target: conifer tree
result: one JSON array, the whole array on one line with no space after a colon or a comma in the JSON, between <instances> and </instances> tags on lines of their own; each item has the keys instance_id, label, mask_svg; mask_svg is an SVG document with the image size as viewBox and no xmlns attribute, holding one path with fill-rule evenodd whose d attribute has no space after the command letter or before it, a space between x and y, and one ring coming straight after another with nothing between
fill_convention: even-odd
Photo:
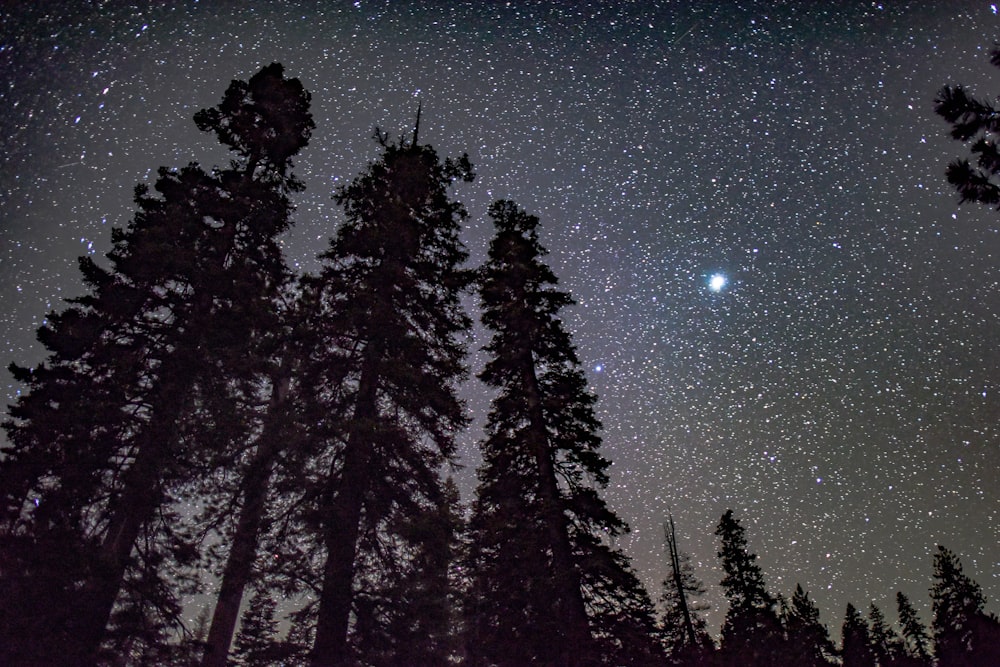
<instances>
[{"instance_id":1,"label":"conifer tree","mask_svg":"<svg viewBox=\"0 0 1000 667\"><path fill-rule=\"evenodd\" d=\"M901 654L902 645L901 638L887 622L880 608L873 601L870 606L868 618L869 624L869 637L871 650L877 664L881 667L889 667Z\"/></svg>"},{"instance_id":2,"label":"conifer tree","mask_svg":"<svg viewBox=\"0 0 1000 667\"><path fill-rule=\"evenodd\" d=\"M454 389L463 376L464 338L471 324L459 301L472 276L460 266L468 256L459 238L459 223L467 216L463 206L449 197L449 188L458 180L471 181L473 177L468 157L441 162L432 146L418 144L416 130L412 140L395 142L375 131L383 153L367 170L335 194L347 217L323 255L323 270L305 283L317 306L309 324L317 340L304 372L315 388L315 402L334 417L313 434L322 440L321 454L328 466L315 487L322 570L311 664L315 667L347 664L352 657L348 637L363 538L376 535L396 514L415 512L422 503L436 504L443 492L439 469L454 456L454 433L467 422Z\"/></svg>"},{"instance_id":3,"label":"conifer tree","mask_svg":"<svg viewBox=\"0 0 1000 667\"><path fill-rule=\"evenodd\" d=\"M720 539L720 549L718 553L725 576L721 584L729 605L722 628L720 649L726 664L763 665L778 664L784 649L781 627L776 608L777 600L767 591L760 567L755 563L757 555L749 551L744 528L734 516L732 510L728 510L722 517L715 533Z\"/></svg>"},{"instance_id":4,"label":"conifer tree","mask_svg":"<svg viewBox=\"0 0 1000 667\"><path fill-rule=\"evenodd\" d=\"M278 623L275 617L277 604L267 589L257 589L241 619L240 626L233 649L233 662L240 667L269 667L275 664L283 657L281 643L277 640Z\"/></svg>"},{"instance_id":5,"label":"conifer tree","mask_svg":"<svg viewBox=\"0 0 1000 667\"><path fill-rule=\"evenodd\" d=\"M594 414L595 397L589 392L572 341L556 315L573 301L567 293L555 289L556 277L542 259L546 252L538 240L538 219L509 201L496 201L488 210L496 229L479 282L483 324L494 333L485 349L491 357L479 377L498 391L489 415L470 534L470 597L467 644L472 665L542 665L641 664L657 658L651 603L624 556L607 542L628 529L598 494L607 483L609 462L599 454L599 423Z\"/></svg>"},{"instance_id":6,"label":"conifer tree","mask_svg":"<svg viewBox=\"0 0 1000 667\"><path fill-rule=\"evenodd\" d=\"M902 634L903 652L908 659L904 664L914 667L924 667L931 664L931 658L929 650L930 644L926 629L913 606L906 595L900 591L896 595L899 622Z\"/></svg>"},{"instance_id":7,"label":"conifer tree","mask_svg":"<svg viewBox=\"0 0 1000 667\"><path fill-rule=\"evenodd\" d=\"M107 270L85 257L79 265L90 294L72 300L70 309L51 314L38 337L50 352L47 362L33 369L12 366L15 376L29 387L5 424L11 443L0 470L3 503L0 513L4 558L0 593L19 602L6 608L2 622L12 641L1 641L4 664L95 665L99 646L130 569L165 554L143 556L136 549L145 531L154 542L177 487L189 483L198 465L215 465L219 453L246 439L241 394L252 381L256 339L272 322L271 299L287 275L276 237L290 225L288 195L302 186L289 172L290 158L307 142L312 125L308 95L296 79L284 79L282 66L272 63L246 82L234 81L220 107L197 114L198 128L212 132L237 155L228 168L206 172L193 163L179 170L160 169L154 197L143 185L136 189L137 212L126 230L113 230ZM166 557L190 560L190 547L168 538ZM33 581L46 585L27 595Z\"/></svg>"},{"instance_id":8,"label":"conifer tree","mask_svg":"<svg viewBox=\"0 0 1000 667\"><path fill-rule=\"evenodd\" d=\"M714 644L708 632L705 620L701 613L709 609L708 604L697 600L707 592L702 582L696 577L689 556L678 548L674 523L671 514L664 526L664 531L668 554L668 575L663 584L663 614L659 625L668 658L673 664L698 664L704 662L708 653L714 650Z\"/></svg>"},{"instance_id":9,"label":"conifer tree","mask_svg":"<svg viewBox=\"0 0 1000 667\"><path fill-rule=\"evenodd\" d=\"M254 577L254 563L257 553L273 474L279 455L293 442L289 412L291 373L288 348L284 346L266 376L270 396L260 429L243 465L237 467L236 486L229 495L241 503L231 537L201 664L202 667L225 667L243 598L244 589ZM229 509L234 503L225 502L218 505Z\"/></svg>"},{"instance_id":10,"label":"conifer tree","mask_svg":"<svg viewBox=\"0 0 1000 667\"><path fill-rule=\"evenodd\" d=\"M984 609L986 600L978 583L964 574L960 560L954 553L942 546L938 546L938 551L934 557L934 583L931 590L933 619L932 626L937 664L959 667L978 665L1000 664L1000 624L994 616L986 614Z\"/></svg>"},{"instance_id":11,"label":"conifer tree","mask_svg":"<svg viewBox=\"0 0 1000 667\"><path fill-rule=\"evenodd\" d=\"M443 667L453 663L459 653L458 639L455 628L459 620L457 612L459 602L454 568L457 564L459 535L462 525L457 487L449 477L437 505L429 505L399 518L398 523L391 530L397 555L390 567L375 563L363 584L356 604L355 641L360 662L375 667L390 667L403 664L417 664L428 667Z\"/></svg>"},{"instance_id":12,"label":"conifer tree","mask_svg":"<svg viewBox=\"0 0 1000 667\"><path fill-rule=\"evenodd\" d=\"M189 631L187 628L174 646L173 654L169 663L170 667L196 667L200 662L209 630L210 616L208 607L203 607Z\"/></svg>"},{"instance_id":13,"label":"conifer tree","mask_svg":"<svg viewBox=\"0 0 1000 667\"><path fill-rule=\"evenodd\" d=\"M788 664L812 667L824 667L832 664L837 652L830 638L828 629L820 621L819 611L814 602L798 583L783 617L783 622L788 642Z\"/></svg>"},{"instance_id":14,"label":"conifer tree","mask_svg":"<svg viewBox=\"0 0 1000 667\"><path fill-rule=\"evenodd\" d=\"M842 655L844 667L876 667L877 663L871 648L869 629L867 622L858 610L849 602L845 614L845 618L842 628Z\"/></svg>"},{"instance_id":15,"label":"conifer tree","mask_svg":"<svg viewBox=\"0 0 1000 667\"><path fill-rule=\"evenodd\" d=\"M970 152L975 161L975 166L971 165L968 159L958 159L949 164L946 171L947 181L959 192L960 203L973 202L1000 208L1000 185L997 181L1000 176L1000 151L996 139L1000 126L1000 113L992 102L974 98L961 86L943 86L934 102L935 111L951 125L951 138L970 144ZM990 50L990 63L1000 68L1000 46Z\"/></svg>"}]
</instances>

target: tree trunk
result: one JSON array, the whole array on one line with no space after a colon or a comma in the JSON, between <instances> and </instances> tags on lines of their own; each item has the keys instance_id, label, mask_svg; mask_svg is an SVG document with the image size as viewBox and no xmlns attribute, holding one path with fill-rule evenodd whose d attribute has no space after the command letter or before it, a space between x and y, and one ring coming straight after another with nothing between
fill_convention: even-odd
<instances>
[{"instance_id":1,"label":"tree trunk","mask_svg":"<svg viewBox=\"0 0 1000 667\"><path fill-rule=\"evenodd\" d=\"M679 604L681 608L685 627L685 633L692 648L698 644L691 615L687 602L687 597L682 576L679 552L677 548L674 523L671 514L669 520L669 526L664 526L672 569L674 586L677 592Z\"/></svg>"},{"instance_id":2,"label":"tree trunk","mask_svg":"<svg viewBox=\"0 0 1000 667\"><path fill-rule=\"evenodd\" d=\"M160 410L148 424L141 439L135 461L125 475L124 489L117 503L105 537L98 554L96 568L80 592L75 595L76 608L69 623L68 645L63 653L63 665L70 667L96 664L98 652L125 574L131 553L143 527L150 521L161 501L159 474L164 461L165 447L156 440L173 438L174 410Z\"/></svg>"},{"instance_id":3,"label":"tree trunk","mask_svg":"<svg viewBox=\"0 0 1000 667\"><path fill-rule=\"evenodd\" d=\"M280 449L277 432L280 422L279 412L285 402L289 385L289 374L280 370L274 379L267 414L268 421L260 437L260 443L247 472L244 482L244 501L224 571L201 663L201 667L226 667L229 653L245 589L251 578L258 545L260 527L262 523L265 502L269 491L275 456Z\"/></svg>"},{"instance_id":4,"label":"tree trunk","mask_svg":"<svg viewBox=\"0 0 1000 667\"><path fill-rule=\"evenodd\" d=\"M525 355L523 370L524 397L530 421L529 434L539 481L539 489L552 552L553 576L561 604L558 613L563 617L566 630L562 637L552 639L561 642L558 666L569 667L592 664L594 659L592 638L578 574L573 561L566 516L563 508L545 422L540 389L531 355Z\"/></svg>"},{"instance_id":5,"label":"tree trunk","mask_svg":"<svg viewBox=\"0 0 1000 667\"><path fill-rule=\"evenodd\" d=\"M75 667L94 664L124 578L130 556L143 527L149 523L162 502L161 480L163 467L171 461L177 419L182 413L195 379L192 369L199 368L199 363L193 347L175 351L163 360L154 390L148 400L153 413L138 438L134 463L125 473L122 493L113 507L107 532L98 552L95 569L80 591L73 596L75 610L69 628L65 665ZM207 317L212 307L212 296L208 293L199 295L185 324L190 327L211 325Z\"/></svg>"},{"instance_id":6,"label":"tree trunk","mask_svg":"<svg viewBox=\"0 0 1000 667\"><path fill-rule=\"evenodd\" d=\"M327 516L324 539L327 553L320 596L315 638L310 663L311 667L342 667L349 664L350 653L347 638L352 605L356 552L365 497L368 489L369 469L373 456L372 436L377 419L377 364L379 353L374 345L366 348L355 406L342 466L338 480L334 469L330 474L331 491L329 500L330 506L324 509Z\"/></svg>"}]
</instances>

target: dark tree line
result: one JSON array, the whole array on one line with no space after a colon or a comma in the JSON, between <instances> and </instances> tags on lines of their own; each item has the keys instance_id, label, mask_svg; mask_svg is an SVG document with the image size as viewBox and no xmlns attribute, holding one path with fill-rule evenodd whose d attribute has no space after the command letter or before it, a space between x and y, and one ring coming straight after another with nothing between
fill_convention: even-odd
<instances>
[{"instance_id":1,"label":"dark tree line","mask_svg":"<svg viewBox=\"0 0 1000 667\"><path fill-rule=\"evenodd\" d=\"M35 367L10 366L26 389L3 424L9 438L0 458L0 665L348 666L432 665L826 665L900 667L1000 664L1000 623L985 611L985 597L954 554L941 547L935 556L930 629L901 592L897 597L898 627L876 607L847 609L837 646L801 585L787 598L770 593L740 521L727 511L716 529L727 611L717 640L704 623L704 587L678 543L672 516L665 525L667 572L658 609L613 540L629 529L600 496L609 479L592 394L559 312L573 303L545 262L536 218L511 201L497 201L488 210L495 229L485 265L471 270L459 233L467 214L452 189L475 178L467 156L444 159L419 139L419 109L413 135L394 138L376 129L377 158L333 196L343 212L315 275L294 276L285 263L278 237L291 226L291 195L305 187L292 173L292 158L308 144L313 126L308 92L274 63L245 81L233 81L218 106L196 113L194 122L232 152L227 167L160 169L154 188L136 187L136 211L127 229L114 229L107 264L79 260L87 293L50 315L37 334L49 356ZM476 497L466 509L447 474L455 462L455 437L470 421L456 391L468 372L464 362L471 321L461 304L466 293L477 293L490 342L480 380L497 391L486 424ZM958 88L945 87L935 104L978 160L952 163L947 174L963 200L1000 206L997 111ZM202 594L206 570L218 579L212 602L192 625L182 618L188 596Z\"/></svg>"},{"instance_id":2,"label":"dark tree line","mask_svg":"<svg viewBox=\"0 0 1000 667\"><path fill-rule=\"evenodd\" d=\"M522 664L524 660L561 664L649 663L658 653L652 603L612 538L627 529L600 498L609 462L600 456L594 400L557 311L571 302L543 262L534 219L510 202L497 202L490 211L498 230L486 268L471 270L459 236L466 209L451 194L453 184L474 179L469 158L443 159L414 132L394 140L376 129L377 159L333 196L344 212L316 275L292 276L277 239L291 224L290 194L302 189L290 161L308 142L313 126L309 94L276 63L229 87L220 105L195 114L196 124L233 152L228 167L161 169L153 191L136 188L136 213L127 229L115 230L107 267L80 260L88 293L50 316L38 336L50 354L42 365L11 368L27 389L3 423L9 438L0 462L0 599L0 662L6 665L447 664ZM446 471L455 463L454 437L469 421L456 390L467 371L463 361L471 322L461 297L472 290L482 296L485 323L495 334L483 380L499 388L484 449L483 485L470 527ZM201 574L208 569L219 578L213 603L192 628L181 619L186 596L201 592ZM279 620L290 613L290 630L279 633Z\"/></svg>"}]
</instances>

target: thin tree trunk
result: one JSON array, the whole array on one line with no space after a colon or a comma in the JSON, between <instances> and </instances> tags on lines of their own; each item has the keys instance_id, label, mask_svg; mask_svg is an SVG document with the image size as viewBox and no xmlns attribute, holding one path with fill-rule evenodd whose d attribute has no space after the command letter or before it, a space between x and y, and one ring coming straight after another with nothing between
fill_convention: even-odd
<instances>
[{"instance_id":1,"label":"thin tree trunk","mask_svg":"<svg viewBox=\"0 0 1000 667\"><path fill-rule=\"evenodd\" d=\"M244 479L244 501L224 571L201 663L202 667L226 667L228 657L245 589L250 580L256 556L265 503L270 486L275 456L280 449L277 432L281 420L278 414L285 402L289 385L289 374L280 370L274 379L267 414L267 422L260 437L260 443Z\"/></svg>"},{"instance_id":2,"label":"thin tree trunk","mask_svg":"<svg viewBox=\"0 0 1000 667\"><path fill-rule=\"evenodd\" d=\"M177 419L182 413L185 402L195 381L190 369L198 365L190 348L186 351L175 351L163 361L156 387L150 401L153 412L139 438L134 463L125 473L123 491L113 509L107 533L99 550L97 566L80 592L74 596L79 608L70 624L68 644L80 653L68 649L66 666L75 667L94 664L124 578L130 556L143 527L151 520L162 501L161 477L163 468L170 460ZM188 326L205 326L212 307L212 294L205 293L198 296L191 314L184 323ZM226 242L231 249L234 234L227 232Z\"/></svg>"},{"instance_id":3,"label":"thin tree trunk","mask_svg":"<svg viewBox=\"0 0 1000 667\"><path fill-rule=\"evenodd\" d=\"M353 417L335 494L331 492L330 507L325 508L328 519L324 527L324 538L327 554L323 575L323 585L320 596L315 638L311 658L311 667L342 667L349 664L350 653L347 638L353 598L356 552L365 497L368 489L369 467L372 462L372 435L378 415L376 402L377 392L376 364L379 353L375 346L369 346L364 352L365 358L361 373ZM336 470L330 470L331 486L336 478Z\"/></svg>"},{"instance_id":4,"label":"thin tree trunk","mask_svg":"<svg viewBox=\"0 0 1000 667\"><path fill-rule=\"evenodd\" d=\"M566 515L563 509L553 459L553 454L549 446L539 385L533 361L527 354L523 364L524 397L530 421L529 431L539 482L539 490L548 531L554 571L553 576L561 603L562 626L567 629L564 635L557 640L561 642L559 649L559 665L565 667L591 664L594 658L592 654L593 644L579 578L573 560Z\"/></svg>"},{"instance_id":5,"label":"thin tree trunk","mask_svg":"<svg viewBox=\"0 0 1000 667\"><path fill-rule=\"evenodd\" d=\"M160 470L164 461L164 449L156 440L173 437L173 415L163 415L168 410L162 410L147 424L135 461L126 474L123 492L116 505L107 533L99 551L97 567L76 598L75 611L71 620L63 664L69 667L94 664L123 581L131 553L142 529L151 519L161 502L161 490L158 483Z\"/></svg>"},{"instance_id":6,"label":"thin tree trunk","mask_svg":"<svg viewBox=\"0 0 1000 667\"><path fill-rule=\"evenodd\" d=\"M669 519L669 526L664 526L671 563L674 584L676 589L685 625L685 629L689 642L692 647L696 646L697 641L692 619L687 602L687 598L682 578L680 559L676 541L675 529L672 515L668 515Z\"/></svg>"}]
</instances>

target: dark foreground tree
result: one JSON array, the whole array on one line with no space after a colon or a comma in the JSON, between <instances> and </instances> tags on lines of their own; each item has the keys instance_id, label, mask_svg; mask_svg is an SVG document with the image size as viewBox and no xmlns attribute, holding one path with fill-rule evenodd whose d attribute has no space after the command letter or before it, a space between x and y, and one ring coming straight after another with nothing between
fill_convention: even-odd
<instances>
[{"instance_id":1,"label":"dark foreground tree","mask_svg":"<svg viewBox=\"0 0 1000 667\"><path fill-rule=\"evenodd\" d=\"M767 591L760 567L756 563L757 555L749 551L744 528L734 516L732 510L728 510L722 517L715 533L720 539L720 549L718 553L725 576L721 584L729 605L722 628L720 650L725 664L742 665L772 665L781 663L784 649L782 631L776 608L777 600Z\"/></svg>"},{"instance_id":2,"label":"dark foreground tree","mask_svg":"<svg viewBox=\"0 0 1000 667\"><path fill-rule=\"evenodd\" d=\"M830 638L828 629L821 623L819 611L809 594L802 589L801 585L797 585L790 602L782 617L788 643L787 654L787 663L804 667L824 667L833 664L837 652Z\"/></svg>"},{"instance_id":3,"label":"dark foreground tree","mask_svg":"<svg viewBox=\"0 0 1000 667\"><path fill-rule=\"evenodd\" d=\"M373 667L392 667L409 664L431 667L445 667L454 663L460 652L457 633L459 599L456 573L458 542L462 522L457 486L448 478L438 505L420 508L417 512L399 517L399 524L392 526L393 546L397 553L390 568L376 566L364 577L355 607L354 635L359 663Z\"/></svg>"},{"instance_id":4,"label":"dark foreground tree","mask_svg":"<svg viewBox=\"0 0 1000 667\"><path fill-rule=\"evenodd\" d=\"M842 654L844 667L876 667L877 663L871 647L869 628L866 620L852 604L848 603L845 614L845 618L842 628Z\"/></svg>"},{"instance_id":5,"label":"dark foreground tree","mask_svg":"<svg viewBox=\"0 0 1000 667\"><path fill-rule=\"evenodd\" d=\"M660 630L668 659L673 664L703 664L715 647L707 629L707 624L701 613L709 609L709 604L698 601L706 592L704 585L696 576L689 556L678 548L673 518L670 514L664 526L664 532L668 558L668 577L664 580L662 597L663 613L660 622Z\"/></svg>"},{"instance_id":6,"label":"dark foreground tree","mask_svg":"<svg viewBox=\"0 0 1000 667\"><path fill-rule=\"evenodd\" d=\"M880 608L873 601L870 606L868 618L869 624L869 640L872 653L879 667L892 667L897 659L902 658L902 640L892 627L888 624Z\"/></svg>"},{"instance_id":7,"label":"dark foreground tree","mask_svg":"<svg viewBox=\"0 0 1000 667\"><path fill-rule=\"evenodd\" d=\"M556 314L573 301L567 293L553 289L557 279L541 259L546 252L537 239L538 220L509 201L497 201L488 210L496 229L479 282L483 324L494 333L485 349L491 357L479 378L499 390L490 411L471 529L471 582L467 646L471 663L477 665L639 665L657 659L651 603L623 555L609 545L609 540L627 529L597 493L607 482L608 461L599 455L599 424L592 410L596 399L589 391L571 340Z\"/></svg>"},{"instance_id":8,"label":"dark foreground tree","mask_svg":"<svg viewBox=\"0 0 1000 667\"><path fill-rule=\"evenodd\" d=\"M377 133L383 156L335 195L347 216L324 255L322 273L306 283L318 303L311 324L318 342L307 371L316 394L315 401L333 416L319 432L328 465L315 490L321 559L320 589L311 664L316 667L348 664L352 658L348 637L360 557L375 558L378 554L360 552L362 544L376 545L388 521L438 503L442 493L441 466L453 459L455 432L467 423L454 385L464 376L465 335L471 324L459 301L472 276L460 267L468 255L459 239L460 222L467 216L463 206L449 197L449 188L458 180L471 181L473 177L468 157L441 162L433 148L417 143L416 131L412 140L393 142Z\"/></svg>"},{"instance_id":9,"label":"dark foreground tree","mask_svg":"<svg viewBox=\"0 0 1000 667\"><path fill-rule=\"evenodd\" d=\"M905 659L900 659L900 664L910 667L925 667L931 664L930 643L926 629L912 604L904 593L898 592L896 597L899 623L901 630L903 644L902 649Z\"/></svg>"},{"instance_id":10,"label":"dark foreground tree","mask_svg":"<svg viewBox=\"0 0 1000 667\"><path fill-rule=\"evenodd\" d=\"M931 591L933 619L932 624L934 639L935 654L938 664L950 667L971 667L975 665L1000 665L1000 624L994 616L985 614L984 608L986 600L978 583L963 573L961 563L956 554L940 545L934 557L934 581Z\"/></svg>"},{"instance_id":11,"label":"dark foreground tree","mask_svg":"<svg viewBox=\"0 0 1000 667\"><path fill-rule=\"evenodd\" d=\"M263 68L247 83L234 81L220 107L196 115L198 128L212 132L237 155L228 168L205 172L194 163L180 170L160 169L154 197L141 185L136 192L137 213L127 229L113 231L108 270L85 258L80 265L89 294L73 300L71 309L50 315L38 337L50 352L47 362L33 369L13 367L14 376L29 387L5 424L11 443L0 468L2 551L0 596L17 603L6 605L1 619L3 664L94 665L118 595L129 582L150 582L163 561L192 562L192 548L166 519L177 487L189 482L195 469L213 466L218 454L243 441L247 433L240 396L256 357L255 343L272 322L271 299L287 275L276 237L290 225L288 193L301 186L289 173L290 158L306 144L312 127L307 95L298 81L285 79L280 64ZM143 590L163 592L164 586L146 586Z\"/></svg>"}]
</instances>

